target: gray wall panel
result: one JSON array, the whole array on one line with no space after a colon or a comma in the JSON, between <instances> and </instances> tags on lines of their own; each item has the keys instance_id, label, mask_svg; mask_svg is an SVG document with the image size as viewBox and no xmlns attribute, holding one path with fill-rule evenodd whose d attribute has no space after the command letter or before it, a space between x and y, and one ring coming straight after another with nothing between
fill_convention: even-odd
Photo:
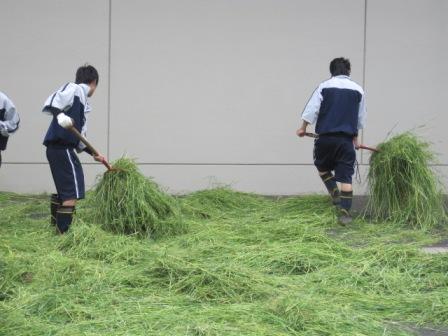
<instances>
[{"instance_id":1,"label":"gray wall panel","mask_svg":"<svg viewBox=\"0 0 448 336\"><path fill-rule=\"evenodd\" d=\"M365 142L374 144L383 140L388 132L395 126L394 133L416 128L423 125L424 127L416 129L417 133L432 141L434 150L440 153L440 162L448 163L448 134L446 127L448 116L445 97L448 90L448 68L446 64L448 57L448 2L444 0L376 0L368 1L366 83L368 111L369 115L365 135Z\"/></svg>"},{"instance_id":2,"label":"gray wall panel","mask_svg":"<svg viewBox=\"0 0 448 336\"><path fill-rule=\"evenodd\" d=\"M48 164L3 164L0 170L0 190L21 193L54 193L55 189ZM86 185L86 190L88 190L94 186L98 174L102 174L104 170L103 166L98 164L85 164L83 167ZM10 178L14 176L16 178Z\"/></svg>"},{"instance_id":3,"label":"gray wall panel","mask_svg":"<svg viewBox=\"0 0 448 336\"><path fill-rule=\"evenodd\" d=\"M293 166L249 166L245 165L235 166L217 166L213 165L205 166L156 166L144 165L140 167L145 174L149 176L154 176L155 180L170 191L174 193L186 193L200 189L208 188L216 186L228 185L235 189L267 195L287 195L317 193L326 193L325 189L313 166L309 165ZM365 189L363 185L355 184L354 187L357 193L363 193ZM364 177L365 174L362 167L361 172Z\"/></svg>"},{"instance_id":4,"label":"gray wall panel","mask_svg":"<svg viewBox=\"0 0 448 336\"><path fill-rule=\"evenodd\" d=\"M227 185L239 190L269 195L287 195L317 193L325 193L324 187L312 166L221 166L212 165L208 166L158 165L141 165L140 169L145 175L150 176L165 189L172 193L183 194L200 189L209 188L214 186ZM47 164L4 164L0 170L0 190L23 193L31 193L54 192L54 187ZM98 164L85 164L84 169L87 189L93 187L97 177L104 173L104 167ZM367 166L360 166L361 183L355 182L354 186L355 194L364 194L366 190L366 184ZM443 184L448 186L448 165L434 167L440 177ZM20 176L21 178L14 180L10 176Z\"/></svg>"},{"instance_id":5,"label":"gray wall panel","mask_svg":"<svg viewBox=\"0 0 448 336\"><path fill-rule=\"evenodd\" d=\"M237 189L265 194L323 193L324 189L312 165L312 139L297 139L294 134L302 108L318 83L328 77L328 62L335 56L348 56L352 61L354 81L366 83L368 120L363 142L376 145L396 123L395 133L425 124L418 132L434 142L434 149L441 154L443 183L448 186L447 120L443 94L447 89L448 69L445 65L448 55L448 2L444 0L367 0L367 33L364 41L364 0L134 0L58 1L1 0L0 30L5 51L0 58L0 88L14 99L22 118L21 130L12 138L4 157L5 163L0 170L0 190L23 192L51 192L54 188L41 143L50 119L40 112L44 99L60 85L73 78L76 67L88 60L100 70L100 86L92 100L93 112L89 121L89 139L105 154L109 147L112 160L125 153L139 160L143 172L174 193L183 193L220 184L228 184ZM97 174L104 171L102 166L93 164L91 159L84 154L87 187L91 187ZM355 193L365 192L365 184L355 186ZM111 71L111 97L108 96L109 66ZM362 165L361 172L364 181L368 166ZM364 42L367 47L364 79ZM110 97L110 126L107 121ZM362 162L369 162L367 152Z\"/></svg>"},{"instance_id":6,"label":"gray wall panel","mask_svg":"<svg viewBox=\"0 0 448 336\"><path fill-rule=\"evenodd\" d=\"M212 1L196 0L185 1L163 0L133 0L129 1L113 1L112 13L111 152L115 158L125 152L143 162L246 163L311 163L310 146L298 142L295 132L301 110L318 83L328 77L328 64L332 57L344 55L353 59L355 79L362 81L364 1L354 0L332 1L216 0Z\"/></svg>"},{"instance_id":7,"label":"gray wall panel","mask_svg":"<svg viewBox=\"0 0 448 336\"><path fill-rule=\"evenodd\" d=\"M150 176L165 189L172 193L179 194L188 193L200 189L226 185L238 190L269 195L283 195L317 193L324 193L325 189L316 173L313 166L228 166L206 165L189 166L177 165L141 165L140 169L145 175ZM54 192L53 182L47 165L41 164L28 165L24 164L13 165L8 163L0 169L1 190L7 191L40 193L41 192ZM86 188L90 188L94 185L96 177L105 171L101 165L89 165L84 165ZM25 178L18 180L12 180L8 179L13 173L24 177L39 176L39 179ZM355 184L356 193L362 193L365 187Z\"/></svg>"},{"instance_id":8,"label":"gray wall panel","mask_svg":"<svg viewBox=\"0 0 448 336\"><path fill-rule=\"evenodd\" d=\"M35 1L19 0L1 0L1 8L2 18L0 22L0 29L3 48L0 60L0 90L8 94L16 104L22 120L20 129L11 139L5 159L14 162L46 162L42 141L51 118L41 113L42 106L46 98L55 90L69 81L74 81L75 73L78 66L88 62L96 66L100 73L100 84L92 102L93 113L89 119L89 132L92 142L97 144L101 148L106 148L107 113L108 53L108 40L109 4L107 0L88 1L50 0Z\"/></svg>"}]
</instances>

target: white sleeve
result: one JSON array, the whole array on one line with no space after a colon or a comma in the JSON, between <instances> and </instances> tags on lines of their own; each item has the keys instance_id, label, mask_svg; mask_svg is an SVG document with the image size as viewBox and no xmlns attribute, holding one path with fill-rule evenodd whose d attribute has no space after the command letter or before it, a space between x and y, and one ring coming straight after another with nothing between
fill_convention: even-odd
<instances>
[{"instance_id":1,"label":"white sleeve","mask_svg":"<svg viewBox=\"0 0 448 336\"><path fill-rule=\"evenodd\" d=\"M18 128L20 120L19 116L13 103L8 97L4 96L3 102L1 107L0 108L5 110L4 121L0 121L2 128L6 130L9 133L14 133Z\"/></svg>"},{"instance_id":2,"label":"white sleeve","mask_svg":"<svg viewBox=\"0 0 448 336\"><path fill-rule=\"evenodd\" d=\"M47 98L44 105L43 112L51 113L54 108L61 111L67 111L73 104L74 97L75 93L75 88L69 83L57 91Z\"/></svg>"},{"instance_id":3,"label":"white sleeve","mask_svg":"<svg viewBox=\"0 0 448 336\"><path fill-rule=\"evenodd\" d=\"M322 97L320 85L313 93L306 106L303 112L301 117L302 119L310 124L314 124L317 120L318 115L323 97Z\"/></svg>"},{"instance_id":4,"label":"white sleeve","mask_svg":"<svg viewBox=\"0 0 448 336\"><path fill-rule=\"evenodd\" d=\"M363 129L364 129L367 115L366 110L365 99L365 95L363 94L359 105L358 120L358 130Z\"/></svg>"}]
</instances>

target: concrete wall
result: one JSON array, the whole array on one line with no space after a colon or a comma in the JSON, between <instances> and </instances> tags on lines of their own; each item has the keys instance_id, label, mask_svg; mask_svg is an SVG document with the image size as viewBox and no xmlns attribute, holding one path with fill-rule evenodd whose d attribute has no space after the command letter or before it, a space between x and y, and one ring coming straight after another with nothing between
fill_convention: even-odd
<instances>
[{"instance_id":1,"label":"concrete wall","mask_svg":"<svg viewBox=\"0 0 448 336\"><path fill-rule=\"evenodd\" d=\"M41 142L50 118L39 112L44 100L55 88L72 79L77 66L87 61L97 67L100 73L100 86L92 99L93 111L89 120L89 139L113 160L124 154L137 159L143 172L173 192L185 192L205 188L218 183L231 185L236 189L266 194L292 194L324 191L312 165L312 140L294 137L300 113L316 84L328 77L328 63L333 57L344 56L351 58L353 79L366 87L369 118L363 140L371 146L384 139L390 130L401 131L425 124L418 132L432 140L436 151L441 152L439 169L448 174L447 134L443 126L448 121L442 95L448 90L446 61L448 54L448 2L441 0L336 0L97 0L93 1L45 0L37 2L29 0L0 0L4 19L0 20L3 43L8 47L0 59L0 89L12 97L22 117L21 129L11 140L0 173L0 190L24 192L50 192L53 187ZM90 187L102 167L93 163L89 156L83 155L87 183ZM367 171L368 154L359 155L362 175Z\"/></svg>"}]
</instances>

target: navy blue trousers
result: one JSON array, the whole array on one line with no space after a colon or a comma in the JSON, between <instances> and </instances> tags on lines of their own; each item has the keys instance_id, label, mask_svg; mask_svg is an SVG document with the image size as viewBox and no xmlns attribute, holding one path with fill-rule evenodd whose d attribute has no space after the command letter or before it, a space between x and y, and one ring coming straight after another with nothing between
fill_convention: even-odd
<instances>
[{"instance_id":1,"label":"navy blue trousers","mask_svg":"<svg viewBox=\"0 0 448 336\"><path fill-rule=\"evenodd\" d=\"M83 199L85 196L85 192L84 175L80 161L73 148L63 147L56 147L51 145L47 147L46 153L57 192L58 196L62 201L74 199Z\"/></svg>"},{"instance_id":2,"label":"navy blue trousers","mask_svg":"<svg viewBox=\"0 0 448 336\"><path fill-rule=\"evenodd\" d=\"M349 136L342 136L320 135L318 139L315 140L314 151L314 163L319 172L334 171L335 180L341 183L352 183L352 177L354 173L354 167L356 159L356 154L353 142L353 138Z\"/></svg>"}]
</instances>

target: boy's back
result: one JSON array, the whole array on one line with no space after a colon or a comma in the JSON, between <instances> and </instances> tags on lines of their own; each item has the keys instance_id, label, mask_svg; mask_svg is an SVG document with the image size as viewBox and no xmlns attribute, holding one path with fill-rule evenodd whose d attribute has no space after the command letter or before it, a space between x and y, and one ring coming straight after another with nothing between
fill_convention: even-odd
<instances>
[{"instance_id":1,"label":"boy's back","mask_svg":"<svg viewBox=\"0 0 448 336\"><path fill-rule=\"evenodd\" d=\"M58 124L57 115L62 112L73 120L73 126L81 133L86 122L86 118L85 114L89 112L90 108L87 99L89 90L89 86L85 84L77 84L69 82L48 97L44 105L43 111L48 113L54 116L46 134L44 140L44 145L47 146L51 144L65 146L75 148L79 145L79 140L70 132Z\"/></svg>"},{"instance_id":2,"label":"boy's back","mask_svg":"<svg viewBox=\"0 0 448 336\"><path fill-rule=\"evenodd\" d=\"M316 124L315 130L318 135L314 145L314 164L333 201L340 211L339 222L347 225L351 220L350 212L353 194L352 185L352 180L356 158L355 148L358 142L358 131L364 128L366 113L363 88L350 79L351 66L349 60L344 58L336 58L330 62L331 78L321 83L313 93L302 114L302 125L297 131L298 136L303 137L306 133L307 125ZM340 191L337 182L342 185Z\"/></svg>"},{"instance_id":3,"label":"boy's back","mask_svg":"<svg viewBox=\"0 0 448 336\"><path fill-rule=\"evenodd\" d=\"M364 103L364 90L347 76L343 75L337 75L321 83L313 94L302 115L302 118L311 124L317 123L315 129L317 134L343 133L350 135L357 135L359 129L364 127L365 112Z\"/></svg>"}]
</instances>

